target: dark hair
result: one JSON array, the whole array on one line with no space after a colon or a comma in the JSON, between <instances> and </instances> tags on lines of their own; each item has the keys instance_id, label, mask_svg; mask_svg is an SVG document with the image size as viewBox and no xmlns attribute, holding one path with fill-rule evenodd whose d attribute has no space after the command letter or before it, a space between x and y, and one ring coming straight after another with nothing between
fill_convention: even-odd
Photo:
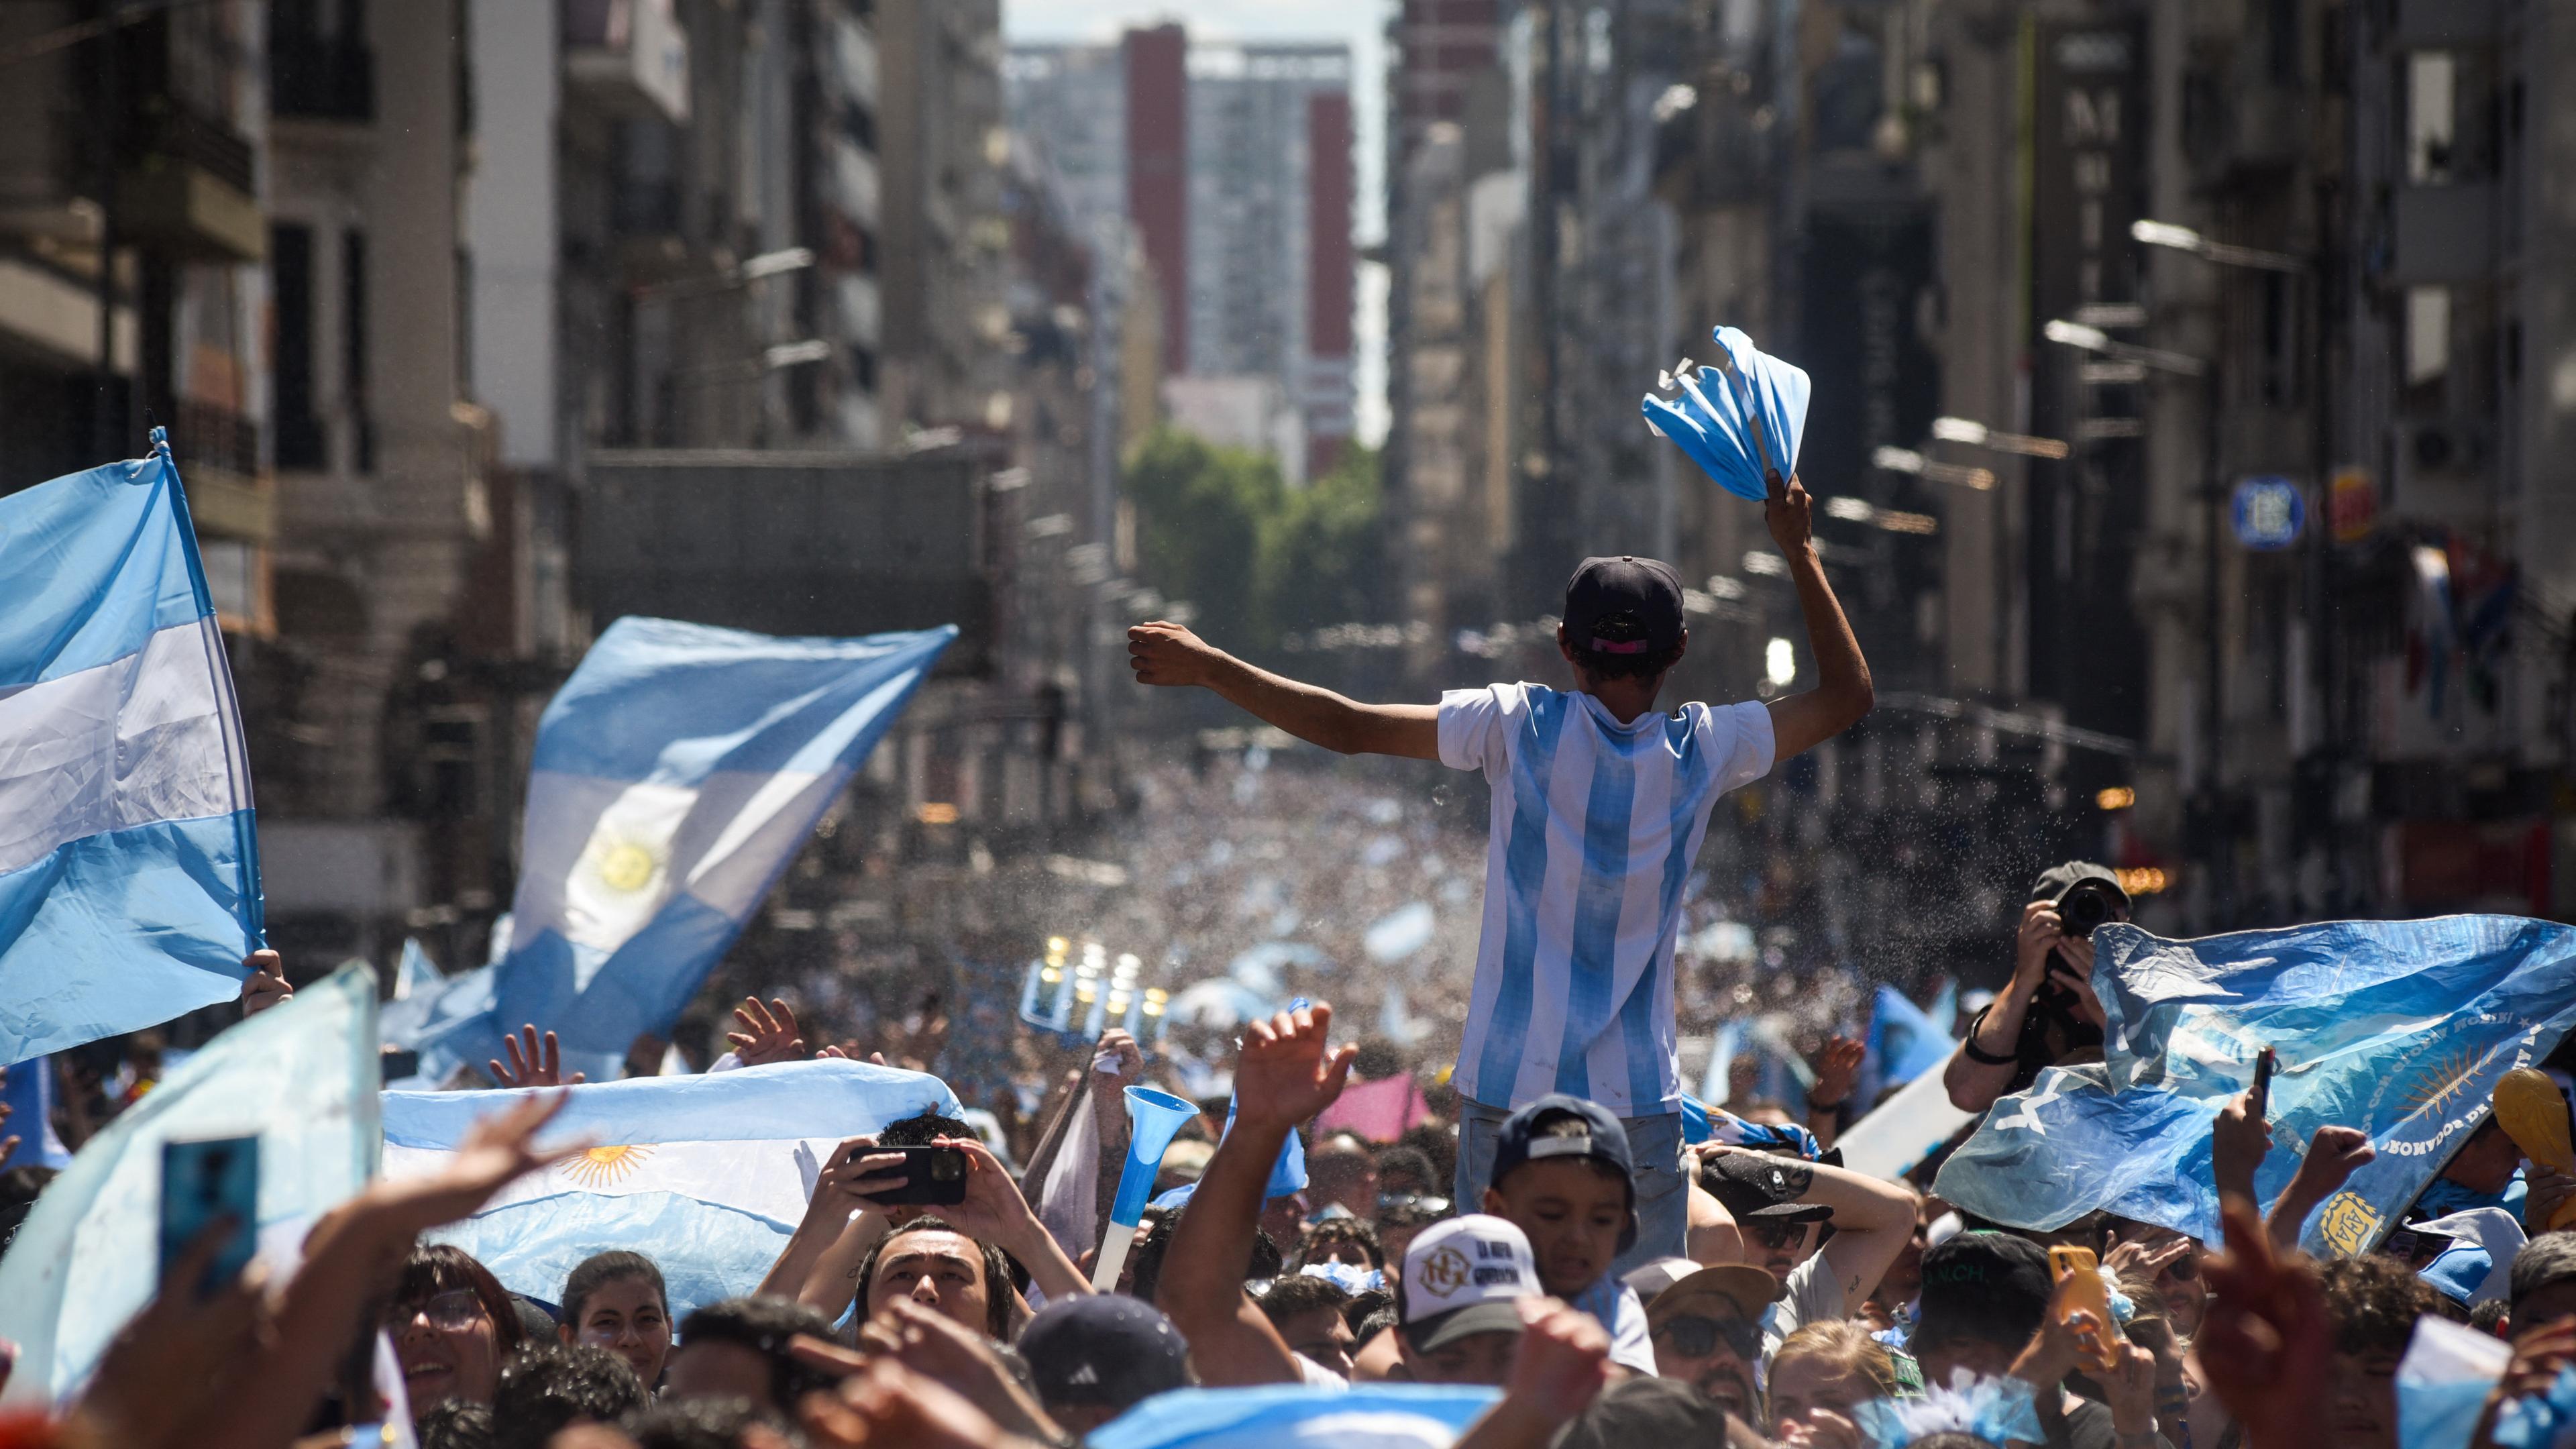
<instances>
[{"instance_id":1,"label":"dark hair","mask_svg":"<svg viewBox=\"0 0 2576 1449\"><path fill-rule=\"evenodd\" d=\"M1392 1311L1393 1293L1380 1287L1352 1295L1343 1310L1344 1321L1357 1334L1361 1325L1381 1311Z\"/></svg>"},{"instance_id":2,"label":"dark hair","mask_svg":"<svg viewBox=\"0 0 2576 1449\"><path fill-rule=\"evenodd\" d=\"M597 1346L532 1343L501 1364L492 1406L496 1449L543 1449L557 1431L579 1423L610 1424L645 1405L646 1393L630 1364L615 1354Z\"/></svg>"},{"instance_id":3,"label":"dark hair","mask_svg":"<svg viewBox=\"0 0 2576 1449\"><path fill-rule=\"evenodd\" d=\"M1317 1245L1344 1242L1357 1244L1363 1249L1371 1267L1382 1269L1385 1265L1385 1255L1375 1227L1369 1220L1353 1216L1328 1218L1314 1224L1306 1230L1300 1246L1300 1263L1315 1261Z\"/></svg>"},{"instance_id":4,"label":"dark hair","mask_svg":"<svg viewBox=\"0 0 2576 1449\"><path fill-rule=\"evenodd\" d=\"M1132 1295L1151 1303L1156 1302L1161 1263L1186 1206L1166 1215L1138 1238L1132 1250ZM1278 1277L1284 1266L1284 1255L1266 1230L1257 1227L1244 1275L1245 1282Z\"/></svg>"},{"instance_id":5,"label":"dark hair","mask_svg":"<svg viewBox=\"0 0 2576 1449\"><path fill-rule=\"evenodd\" d=\"M626 1417L620 1428L641 1449L738 1449L746 1429L757 1424L785 1433L790 1427L777 1415L741 1398L703 1398L686 1400L665 1400Z\"/></svg>"},{"instance_id":6,"label":"dark hair","mask_svg":"<svg viewBox=\"0 0 2576 1449\"><path fill-rule=\"evenodd\" d=\"M2479 1332L2494 1336L2498 1326L2506 1321L2509 1311L2508 1299L2494 1298L2478 1304L2470 1309L2468 1322L2470 1327Z\"/></svg>"},{"instance_id":7,"label":"dark hair","mask_svg":"<svg viewBox=\"0 0 2576 1449\"><path fill-rule=\"evenodd\" d=\"M1399 1323L1398 1313L1391 1300L1387 1305L1375 1309L1353 1326L1355 1344L1365 1345L1386 1329L1397 1327Z\"/></svg>"},{"instance_id":8,"label":"dark hair","mask_svg":"<svg viewBox=\"0 0 2576 1449\"><path fill-rule=\"evenodd\" d=\"M2543 1289L2576 1276L2576 1231L2544 1232L2530 1239L2515 1255L2509 1273L2509 1294L2512 1316L2519 1322L2524 1301Z\"/></svg>"},{"instance_id":9,"label":"dark hair","mask_svg":"<svg viewBox=\"0 0 2576 1449\"><path fill-rule=\"evenodd\" d=\"M1399 1142L1382 1150L1378 1155L1377 1164L1382 1190L1386 1179L1400 1173L1418 1179L1426 1190L1437 1192L1445 1185L1436 1170L1430 1156L1419 1147Z\"/></svg>"},{"instance_id":10,"label":"dark hair","mask_svg":"<svg viewBox=\"0 0 2576 1449\"><path fill-rule=\"evenodd\" d=\"M417 1308L439 1294L460 1289L472 1291L492 1325L497 1356L505 1359L527 1343L526 1329L509 1294L485 1266L462 1249L446 1244L416 1245L403 1267L389 1306Z\"/></svg>"},{"instance_id":11,"label":"dark hair","mask_svg":"<svg viewBox=\"0 0 2576 1449\"><path fill-rule=\"evenodd\" d=\"M414 1421L414 1434L420 1449L497 1449L493 1412L489 1407L452 1397L420 1411Z\"/></svg>"},{"instance_id":12,"label":"dark hair","mask_svg":"<svg viewBox=\"0 0 2576 1449\"><path fill-rule=\"evenodd\" d=\"M1008 1341L1013 1302L1012 1264L1000 1248L976 1238L940 1218L922 1214L895 1227L868 1250L855 1273L857 1309L861 1321L869 1316L868 1302L880 1260L890 1245L899 1237L927 1231L949 1232L964 1238L978 1249L983 1269L987 1304L986 1336L999 1341Z\"/></svg>"},{"instance_id":13,"label":"dark hair","mask_svg":"<svg viewBox=\"0 0 2576 1449\"><path fill-rule=\"evenodd\" d=\"M747 1296L728 1299L696 1308L680 1323L679 1338L685 1348L704 1342L727 1343L752 1350L769 1360L772 1398L781 1407L793 1407L808 1393L828 1389L835 1380L798 1362L790 1353L790 1340L801 1333L831 1342L834 1328L830 1317L801 1303L773 1297Z\"/></svg>"},{"instance_id":14,"label":"dark hair","mask_svg":"<svg viewBox=\"0 0 2576 1449\"><path fill-rule=\"evenodd\" d=\"M649 1283L667 1319L669 1312L668 1296L662 1272L650 1258L628 1250L611 1250L592 1255L575 1267L567 1277L560 1299L560 1321L578 1329L587 1300L603 1286L633 1277Z\"/></svg>"},{"instance_id":15,"label":"dark hair","mask_svg":"<svg viewBox=\"0 0 2576 1449\"><path fill-rule=\"evenodd\" d=\"M2436 1291L2406 1265L2386 1256L2373 1254L2328 1261L2320 1270L2326 1305L2334 1327L2337 1350L2351 1355L2379 1350L2403 1354L2419 1317L2436 1310Z\"/></svg>"},{"instance_id":16,"label":"dark hair","mask_svg":"<svg viewBox=\"0 0 2576 1449\"><path fill-rule=\"evenodd\" d=\"M38 1166L18 1166L0 1173L0 1253L12 1245L17 1233L43 1191L58 1174L55 1169Z\"/></svg>"},{"instance_id":17,"label":"dark hair","mask_svg":"<svg viewBox=\"0 0 2576 1449\"><path fill-rule=\"evenodd\" d=\"M917 1115L887 1123L876 1135L880 1147L928 1146L941 1137L980 1141L980 1135L967 1122L925 1110Z\"/></svg>"},{"instance_id":18,"label":"dark hair","mask_svg":"<svg viewBox=\"0 0 2576 1449\"><path fill-rule=\"evenodd\" d=\"M1397 1140L1394 1150L1409 1148L1422 1152L1432 1168L1427 1184L1435 1193L1454 1180L1457 1154L1457 1140L1453 1130L1430 1122L1424 1122L1406 1130ZM1385 1157L1381 1156L1381 1175L1385 1169ZM1445 1093L1451 1090L1444 1086L1440 1090Z\"/></svg>"},{"instance_id":19,"label":"dark hair","mask_svg":"<svg viewBox=\"0 0 2576 1449\"><path fill-rule=\"evenodd\" d=\"M1338 1311L1349 1302L1350 1295L1327 1279L1299 1274L1277 1278L1257 1300L1258 1306L1275 1327L1289 1317L1319 1309L1329 1308Z\"/></svg>"}]
</instances>

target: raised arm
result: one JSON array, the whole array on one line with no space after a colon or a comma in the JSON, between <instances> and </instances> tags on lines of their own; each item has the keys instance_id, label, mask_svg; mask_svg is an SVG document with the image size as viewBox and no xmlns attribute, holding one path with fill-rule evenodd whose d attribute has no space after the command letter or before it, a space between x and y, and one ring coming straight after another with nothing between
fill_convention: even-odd
<instances>
[{"instance_id":1,"label":"raised arm","mask_svg":"<svg viewBox=\"0 0 2576 1449\"><path fill-rule=\"evenodd\" d=\"M1706 1141L1691 1148L1704 1160L1723 1154L1748 1154L1781 1171L1796 1202L1830 1207L1835 1233L1819 1252L1842 1287L1847 1303L1857 1306L1874 1291L1887 1268L1910 1242L1916 1218L1916 1198L1909 1188L1845 1168L1757 1153L1748 1148Z\"/></svg>"},{"instance_id":2,"label":"raised arm","mask_svg":"<svg viewBox=\"0 0 2576 1449\"><path fill-rule=\"evenodd\" d=\"M1776 471L1768 475L1772 495L1765 505L1765 521L1788 563L1807 628L1818 679L1816 688L1768 702L1774 735L1774 762L1785 760L1843 732L1864 717L1875 703L1870 670L1840 605L1827 580L1812 536L1812 499L1794 475L1783 485Z\"/></svg>"},{"instance_id":3,"label":"raised arm","mask_svg":"<svg viewBox=\"0 0 2576 1449\"><path fill-rule=\"evenodd\" d=\"M1271 1168L1294 1124L1331 1106L1346 1081L1355 1048L1327 1049L1331 1007L1321 1004L1246 1026L1235 1079L1238 1118L1206 1166L1166 1252L1157 1285L1156 1301L1187 1342L1202 1385L1211 1387L1300 1382L1301 1374L1285 1341L1242 1289Z\"/></svg>"},{"instance_id":4,"label":"raised arm","mask_svg":"<svg viewBox=\"0 0 2576 1449\"><path fill-rule=\"evenodd\" d=\"M1437 705L1369 705L1256 668L1205 642L1184 626L1155 620L1129 629L1131 665L1140 684L1206 687L1257 718L1300 739L1343 754L1370 753L1422 759L1438 759Z\"/></svg>"}]
</instances>

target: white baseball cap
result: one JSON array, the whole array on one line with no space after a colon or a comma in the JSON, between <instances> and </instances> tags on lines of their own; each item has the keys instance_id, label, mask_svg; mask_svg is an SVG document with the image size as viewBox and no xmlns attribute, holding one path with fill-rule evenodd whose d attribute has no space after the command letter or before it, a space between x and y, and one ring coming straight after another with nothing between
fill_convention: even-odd
<instances>
[{"instance_id":1,"label":"white baseball cap","mask_svg":"<svg viewBox=\"0 0 2576 1449\"><path fill-rule=\"evenodd\" d=\"M1428 1352L1470 1334L1521 1331L1524 1326L1515 1305L1519 1299L1543 1294L1529 1242L1520 1228L1505 1219L1485 1214L1468 1214L1438 1222L1415 1236L1405 1254L1397 1301L1400 1321L1407 1338L1418 1352Z\"/></svg>"}]
</instances>

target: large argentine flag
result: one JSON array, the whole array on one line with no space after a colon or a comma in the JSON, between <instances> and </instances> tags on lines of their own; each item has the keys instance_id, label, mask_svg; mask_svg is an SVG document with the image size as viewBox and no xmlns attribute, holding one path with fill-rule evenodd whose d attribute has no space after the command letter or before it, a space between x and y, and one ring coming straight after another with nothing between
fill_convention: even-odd
<instances>
[{"instance_id":1,"label":"large argentine flag","mask_svg":"<svg viewBox=\"0 0 2576 1449\"><path fill-rule=\"evenodd\" d=\"M548 1130L549 1141L587 1139L596 1145L561 1165L513 1183L473 1218L430 1235L474 1253L511 1290L554 1304L572 1267L596 1252L622 1247L652 1256L665 1275L674 1313L755 1289L800 1219L822 1165L841 1140L929 1110L955 1119L964 1110L952 1091L935 1076L825 1058L688 1077L648 1077L570 1087L570 1102ZM513 1100L514 1092L385 1092L383 1170L393 1179L437 1170L474 1119Z\"/></svg>"},{"instance_id":2,"label":"large argentine flag","mask_svg":"<svg viewBox=\"0 0 2576 1449\"><path fill-rule=\"evenodd\" d=\"M2031 1090L2001 1099L1938 1174L1935 1194L1964 1210L2008 1226L2049 1232L2097 1208L2213 1241L2220 1235L2211 1160L2211 1124L2228 1099L2247 1089L2259 1050L2276 1047L2279 1067L2271 1088L2272 1149L2255 1177L2258 1194L2269 1205L2285 1190L2316 1127L2332 1123L2366 1130L2377 1155L2309 1217L2301 1246L2323 1257L2371 1251L2490 1113L2494 1083L2506 1070L2545 1058L2576 1022L2576 928L2507 916L2455 916L2424 920L2336 922L2183 941L2162 940L2124 923L2099 928L2093 982L2109 1017L2103 1063L2043 1070Z\"/></svg>"},{"instance_id":3,"label":"large argentine flag","mask_svg":"<svg viewBox=\"0 0 2576 1449\"><path fill-rule=\"evenodd\" d=\"M233 686L174 465L164 447L151 456L56 479L0 499L0 1065L164 1021L237 995L260 928L250 786Z\"/></svg>"},{"instance_id":4,"label":"large argentine flag","mask_svg":"<svg viewBox=\"0 0 2576 1449\"><path fill-rule=\"evenodd\" d=\"M541 717L528 795L523 860L510 952L494 976L496 1030L532 1021L560 1033L565 1067L612 1077L638 1033L664 1033L957 632L953 627L852 639L780 638L667 620L621 618L599 639Z\"/></svg>"},{"instance_id":5,"label":"large argentine flag","mask_svg":"<svg viewBox=\"0 0 2576 1449\"><path fill-rule=\"evenodd\" d=\"M314 1220L361 1190L374 1167L378 1144L377 978L358 962L297 993L292 1000L223 1031L88 1141L39 1198L0 1267L0 1333L21 1348L0 1403L42 1402L62 1397L85 1379L115 1333L150 1299L157 1287L162 1148L167 1141L250 1135L259 1137L258 1225L263 1252L289 1260Z\"/></svg>"}]
</instances>

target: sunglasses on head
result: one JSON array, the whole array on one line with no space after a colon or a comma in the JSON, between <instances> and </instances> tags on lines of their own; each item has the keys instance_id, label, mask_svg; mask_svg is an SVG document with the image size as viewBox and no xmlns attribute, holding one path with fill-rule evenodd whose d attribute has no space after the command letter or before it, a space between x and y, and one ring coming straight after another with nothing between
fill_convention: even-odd
<instances>
[{"instance_id":1,"label":"sunglasses on head","mask_svg":"<svg viewBox=\"0 0 2576 1449\"><path fill-rule=\"evenodd\" d=\"M1691 1358L1708 1357L1722 1343L1739 1359L1749 1364L1758 1361L1761 1345L1759 1325L1740 1318L1719 1319L1697 1314L1676 1315L1654 1330L1654 1336L1669 1341L1678 1354Z\"/></svg>"}]
</instances>

